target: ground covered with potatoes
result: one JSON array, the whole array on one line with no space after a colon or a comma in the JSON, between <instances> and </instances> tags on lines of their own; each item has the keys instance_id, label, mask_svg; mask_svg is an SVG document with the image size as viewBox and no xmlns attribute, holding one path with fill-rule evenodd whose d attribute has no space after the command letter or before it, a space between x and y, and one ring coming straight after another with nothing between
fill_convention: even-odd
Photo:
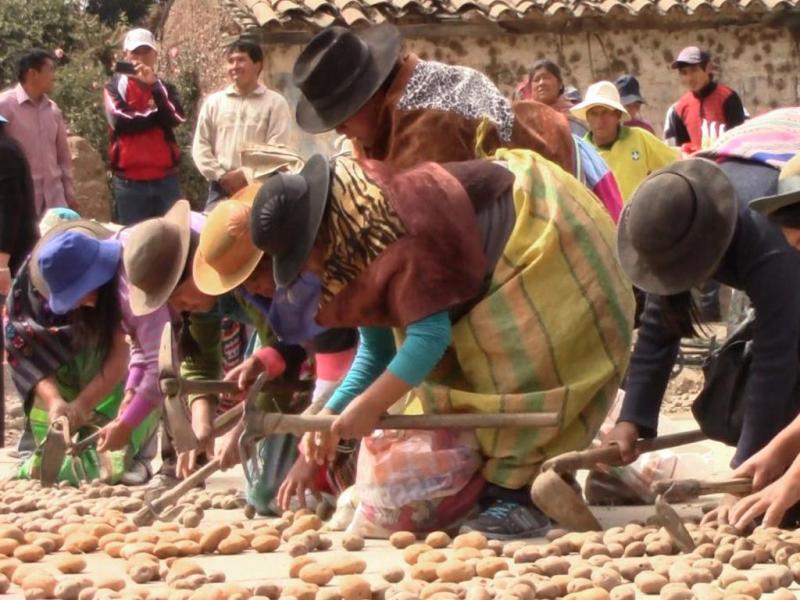
<instances>
[{"instance_id":1,"label":"ground covered with potatoes","mask_svg":"<svg viewBox=\"0 0 800 600\"><path fill-rule=\"evenodd\" d=\"M356 536L326 532L321 518L310 512L287 513L280 518L252 518L233 489L193 492L182 500L186 507L173 520L138 529L130 519L142 506L143 491L94 483L78 489L67 487L41 488L36 482L9 481L0 490L0 592L17 597L74 600L117 598L149 600L214 600L254 598L258 600L529 600L566 598L570 600L623 600L650 596L666 600L787 599L800 596L800 532L765 530L739 536L732 528L688 525L698 547L691 555L679 554L665 531L646 521L651 509L638 509L643 519L589 534L553 531L545 540L501 543L473 533L453 538L440 531L420 538L402 531L388 540L364 540ZM616 509L616 516L629 517L636 509Z\"/></svg>"}]
</instances>

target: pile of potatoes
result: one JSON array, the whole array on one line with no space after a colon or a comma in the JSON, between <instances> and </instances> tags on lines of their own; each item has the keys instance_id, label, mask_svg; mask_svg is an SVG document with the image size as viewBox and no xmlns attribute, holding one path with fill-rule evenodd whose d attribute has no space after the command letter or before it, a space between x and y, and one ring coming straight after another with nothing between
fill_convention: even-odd
<instances>
[{"instance_id":1,"label":"pile of potatoes","mask_svg":"<svg viewBox=\"0 0 800 600\"><path fill-rule=\"evenodd\" d=\"M303 600L536 600L540 599L593 600L633 600L638 593L654 595L664 600L757 600L769 592L777 600L796 598L787 588L800 580L800 534L773 529L757 531L749 536L741 536L730 526L687 525L698 548L691 554L680 554L666 531L655 525L635 523L601 532L573 533L555 530L549 534L547 544L490 541L477 532L451 538L446 532L435 532L421 538L409 532L396 532L388 541L401 552L405 565L388 568L382 574L383 584L372 585L360 576L367 565L358 558L347 559L347 555L318 559L305 553L294 558L288 576L301 582L283 588L280 598ZM298 514L293 517L284 514L282 538L291 545L321 524L312 517ZM364 548L364 541L354 536L345 536L341 546L352 551Z\"/></svg>"},{"instance_id":2,"label":"pile of potatoes","mask_svg":"<svg viewBox=\"0 0 800 600\"><path fill-rule=\"evenodd\" d=\"M774 593L775 600L787 600L796 596L787 588L800 579L800 537L777 529L756 531L750 536L741 536L730 526L687 525L698 548L692 554L680 554L666 531L655 526L633 523L601 532L571 533L554 529L548 536L548 544L531 545L524 542L497 543L475 533L458 536L451 543L446 533L436 532L420 542L407 532L396 533L389 539L395 547L402 549L407 570L392 569L383 574L386 581L392 584L384 593L385 600L524 600L564 598L568 600L633 600L638 592L657 596L664 600L758 600L763 594Z\"/></svg>"},{"instance_id":3,"label":"pile of potatoes","mask_svg":"<svg viewBox=\"0 0 800 600\"><path fill-rule=\"evenodd\" d=\"M633 600L638 592L669 600L758 600L768 592L777 600L796 598L787 588L800 581L800 533L765 528L744 536L729 526L687 524L697 547L692 554L680 554L666 531L653 524L635 523L601 532L578 533L553 530L544 544L490 541L477 532L454 537L440 531L419 537L409 532L395 532L388 541L401 552L402 562L383 571L379 583L365 579L366 561L356 553L365 549L365 540L352 534L333 540L319 515L305 509L273 519L256 519L233 490L212 494L198 489L185 497L174 520L138 529L129 517L143 506L143 491L94 483L77 489L61 486L43 490L35 481L10 482L0 490L0 594L7 592L12 584L19 587L27 599L54 598L73 600L328 600ZM283 587L270 582L248 587L225 581L224 573L205 571L198 558L209 555L264 554L281 551L292 557L288 572L276 575L291 581ZM87 576L85 555L98 552L123 562L125 576ZM233 523L202 526L205 509L245 509L245 518Z\"/></svg>"}]
</instances>

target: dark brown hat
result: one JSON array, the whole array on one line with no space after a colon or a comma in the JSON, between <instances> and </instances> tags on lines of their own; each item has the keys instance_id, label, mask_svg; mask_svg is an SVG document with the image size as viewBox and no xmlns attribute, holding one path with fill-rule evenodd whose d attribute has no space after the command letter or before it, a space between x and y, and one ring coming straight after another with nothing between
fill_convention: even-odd
<instances>
[{"instance_id":1,"label":"dark brown hat","mask_svg":"<svg viewBox=\"0 0 800 600\"><path fill-rule=\"evenodd\" d=\"M272 258L274 279L279 286L288 286L300 274L311 253L327 203L331 175L328 160L323 156L318 154L311 157L299 174L276 173L266 181L256 195L251 214L250 232L253 244Z\"/></svg>"},{"instance_id":2,"label":"dark brown hat","mask_svg":"<svg viewBox=\"0 0 800 600\"><path fill-rule=\"evenodd\" d=\"M386 23L357 32L341 27L330 27L317 34L304 49L294 65L293 74L294 83L302 92L296 111L296 119L301 128L311 133L319 133L332 130L352 116L373 96L391 73L399 58L402 38L397 28L390 24Z\"/></svg>"},{"instance_id":3,"label":"dark brown hat","mask_svg":"<svg viewBox=\"0 0 800 600\"><path fill-rule=\"evenodd\" d=\"M622 267L635 286L653 294L670 295L687 291L709 279L713 275L729 246L736 227L738 211L736 194L728 178L716 164L706 159L694 158L677 162L651 174L636 190L621 216L618 228L618 254Z\"/></svg>"}]
</instances>

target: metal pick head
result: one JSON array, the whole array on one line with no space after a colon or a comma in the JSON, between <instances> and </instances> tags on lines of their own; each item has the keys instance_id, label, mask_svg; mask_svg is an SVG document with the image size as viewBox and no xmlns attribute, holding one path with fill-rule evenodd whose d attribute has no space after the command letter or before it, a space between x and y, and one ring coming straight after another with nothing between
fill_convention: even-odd
<instances>
[{"instance_id":1,"label":"metal pick head","mask_svg":"<svg viewBox=\"0 0 800 600\"><path fill-rule=\"evenodd\" d=\"M57 481L70 444L69 438L70 434L68 419L64 415L51 423L46 436L39 448L41 458L40 471L40 480L42 485L48 487L54 485Z\"/></svg>"},{"instance_id":2,"label":"metal pick head","mask_svg":"<svg viewBox=\"0 0 800 600\"><path fill-rule=\"evenodd\" d=\"M685 553L690 553L695 550L696 546L694 541L686 527L682 519L671 505L664 499L664 495L661 494L656 497L655 504L656 516L661 525L666 529L673 541L680 550Z\"/></svg>"},{"instance_id":3,"label":"metal pick head","mask_svg":"<svg viewBox=\"0 0 800 600\"><path fill-rule=\"evenodd\" d=\"M253 465L253 472L252 476L248 466L254 453L254 448L257 437L252 433L252 429L250 425L251 420L260 412L257 406L257 398L267 381L267 377L266 373L261 373L257 378L249 390L245 402L245 406L242 418L244 423L244 427L238 441L239 456L248 484L252 487L260 477L258 470L257 461L252 461Z\"/></svg>"},{"instance_id":4,"label":"metal pick head","mask_svg":"<svg viewBox=\"0 0 800 600\"><path fill-rule=\"evenodd\" d=\"M246 478L250 487L254 486L259 477L258 469L254 460L253 462L253 470L256 472L251 475L249 465L252 456L255 443L253 438L250 437L246 430L240 434L238 442L238 448L240 461Z\"/></svg>"}]
</instances>

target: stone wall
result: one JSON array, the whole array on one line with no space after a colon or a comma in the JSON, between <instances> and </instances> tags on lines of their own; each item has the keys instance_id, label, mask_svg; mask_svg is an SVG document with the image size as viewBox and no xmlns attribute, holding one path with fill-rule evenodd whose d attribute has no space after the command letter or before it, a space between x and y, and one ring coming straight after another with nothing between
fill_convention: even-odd
<instances>
[{"instance_id":1,"label":"stone wall","mask_svg":"<svg viewBox=\"0 0 800 600\"><path fill-rule=\"evenodd\" d=\"M72 160L75 198L78 205L78 211L84 218L93 219L103 222L111 222L111 198L106 167L102 157L96 149L91 146L87 140L78 136L69 136L68 141Z\"/></svg>"},{"instance_id":2,"label":"stone wall","mask_svg":"<svg viewBox=\"0 0 800 600\"><path fill-rule=\"evenodd\" d=\"M492 28L489 32L458 35L458 27L450 27L453 33L430 35L406 33L406 47L424 58L469 66L484 72L506 93L510 94L514 86L525 74L527 66L540 58L548 57L561 64L567 84L574 85L583 92L590 83L602 79L613 79L626 72L636 74L648 103L642 115L660 130L668 107L683 94L677 74L668 68L675 54L685 46L697 44L712 50L718 79L738 91L751 115L757 115L776 107L800 105L800 59L797 41L789 30L759 24L716 26L669 22L665 19L662 26L602 30L602 26L572 33L551 33L540 31L519 34ZM203 80L218 86L224 73L215 33L204 25L205 17L188 21L180 16L187 11L196 12L201 4L205 15L216 11L218 24L223 13L215 0L176 0L165 31L165 43L197 44L209 58ZM291 68L303 44L268 43L264 82L285 95L293 106L299 93L291 83ZM298 133L295 141L304 153L326 148L332 138L315 139ZM197 35L191 27L205 31L207 35Z\"/></svg>"}]
</instances>

